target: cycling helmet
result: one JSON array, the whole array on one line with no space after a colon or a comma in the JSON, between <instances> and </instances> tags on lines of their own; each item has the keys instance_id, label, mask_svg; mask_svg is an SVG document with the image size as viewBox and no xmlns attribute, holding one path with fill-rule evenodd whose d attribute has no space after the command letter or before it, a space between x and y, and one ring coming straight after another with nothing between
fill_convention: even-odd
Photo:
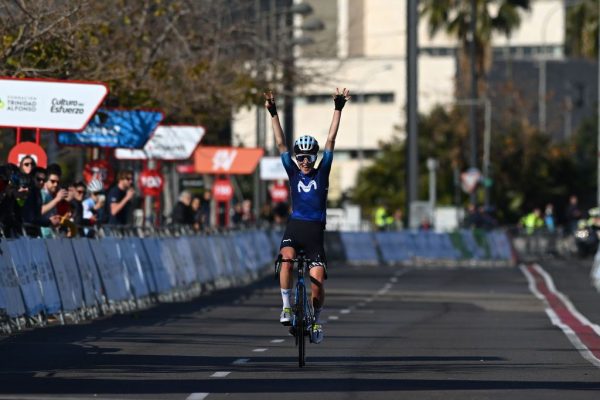
<instances>
[{"instance_id":1,"label":"cycling helmet","mask_svg":"<svg viewBox=\"0 0 600 400\"><path fill-rule=\"evenodd\" d=\"M304 135L297 139L294 143L294 153L297 154L301 153L312 154L318 154L319 146L317 140L313 137L308 135Z\"/></svg>"},{"instance_id":2,"label":"cycling helmet","mask_svg":"<svg viewBox=\"0 0 600 400\"><path fill-rule=\"evenodd\" d=\"M100 180L96 179L92 179L87 186L87 190L91 193L95 193L99 192L103 190L103 184Z\"/></svg>"}]
</instances>

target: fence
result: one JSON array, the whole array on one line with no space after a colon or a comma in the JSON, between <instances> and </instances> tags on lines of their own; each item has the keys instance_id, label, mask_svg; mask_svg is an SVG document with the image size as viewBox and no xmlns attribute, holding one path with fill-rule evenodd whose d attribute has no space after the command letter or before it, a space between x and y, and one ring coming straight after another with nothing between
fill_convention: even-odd
<instances>
[{"instance_id":1,"label":"fence","mask_svg":"<svg viewBox=\"0 0 600 400\"><path fill-rule=\"evenodd\" d=\"M209 235L193 235L181 230L153 232L153 236L138 236L141 232L122 230L112 232L115 236L99 235L97 239L81 238L55 238L45 239L24 237L0 241L0 325L6 333L27 326L44 326L52 315L62 322L89 319L102 315L145 308L156 302L190 299L212 289L245 284L260 277L273 262L281 240L281 231L266 229L222 232ZM383 263L394 265L491 266L512 265L514 259L508 235L501 231L483 232L463 230L451 233L406 230L393 232L326 232L326 246L329 259L346 264L373 265Z\"/></svg>"}]
</instances>

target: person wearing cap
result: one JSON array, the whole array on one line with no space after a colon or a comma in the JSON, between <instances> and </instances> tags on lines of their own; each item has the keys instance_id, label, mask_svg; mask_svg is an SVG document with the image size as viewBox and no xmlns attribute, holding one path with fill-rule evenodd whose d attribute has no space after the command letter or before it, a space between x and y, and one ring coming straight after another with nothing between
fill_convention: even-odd
<instances>
[{"instance_id":1,"label":"person wearing cap","mask_svg":"<svg viewBox=\"0 0 600 400\"><path fill-rule=\"evenodd\" d=\"M312 302L315 320L310 329L310 338L312 343L320 343L323 339L323 329L320 319L324 302L324 281L326 277L326 258L324 248L324 232L326 220L327 198L329 179L333 158L333 152L344 105L350 98L348 90L344 88L341 93L338 88L333 95L334 109L333 116L320 165L316 167L319 145L314 137L307 135L302 136L294 142L293 157L286 144L276 108L275 98L272 92L265 93L265 107L270 112L275 141L281 155L281 160L288 175L293 209L280 245L280 254L283 259L293 259L298 251L304 251L307 258L311 260L309 267ZM292 311L290 301L292 290L292 263L284 262L281 266L279 279L283 305L279 321L285 326L291 325Z\"/></svg>"},{"instance_id":2,"label":"person wearing cap","mask_svg":"<svg viewBox=\"0 0 600 400\"><path fill-rule=\"evenodd\" d=\"M104 188L102 182L97 179L92 179L87 186L88 197L83 200L82 205L82 216L84 221L87 221L87 225L95 225L98 213L104 208L105 198L102 194ZM92 230L86 228L84 231L85 236L92 236Z\"/></svg>"}]
</instances>

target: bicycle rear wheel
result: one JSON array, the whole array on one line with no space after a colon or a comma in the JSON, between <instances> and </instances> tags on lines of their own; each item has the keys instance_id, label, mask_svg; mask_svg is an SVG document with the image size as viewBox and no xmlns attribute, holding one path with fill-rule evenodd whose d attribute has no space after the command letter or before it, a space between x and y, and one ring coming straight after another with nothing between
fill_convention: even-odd
<instances>
[{"instance_id":1,"label":"bicycle rear wheel","mask_svg":"<svg viewBox=\"0 0 600 400\"><path fill-rule=\"evenodd\" d=\"M305 292L305 287L299 284L298 291L298 295L299 303L296 308L296 321L297 325L295 335L296 333L296 340L298 347L298 357L299 367L303 367L305 364L305 330L306 332L304 309L306 299Z\"/></svg>"}]
</instances>

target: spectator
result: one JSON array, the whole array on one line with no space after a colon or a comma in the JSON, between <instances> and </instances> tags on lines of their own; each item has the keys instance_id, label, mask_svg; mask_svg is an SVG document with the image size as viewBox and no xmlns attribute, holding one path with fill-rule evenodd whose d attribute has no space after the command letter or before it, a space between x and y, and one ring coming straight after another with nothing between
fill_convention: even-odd
<instances>
[{"instance_id":1,"label":"spectator","mask_svg":"<svg viewBox=\"0 0 600 400\"><path fill-rule=\"evenodd\" d=\"M85 225L94 225L98 219L98 212L104 208L105 199L101 194L103 190L103 185L101 181L97 179L93 179L87 186L87 191L89 195L82 203L82 216ZM94 236L94 231L90 229L85 229L84 232L85 236L90 237Z\"/></svg>"},{"instance_id":2,"label":"spectator","mask_svg":"<svg viewBox=\"0 0 600 400\"><path fill-rule=\"evenodd\" d=\"M19 169L22 174L29 175L33 172L37 165L34 159L31 155L26 155L20 160L19 165Z\"/></svg>"},{"instance_id":3,"label":"spectator","mask_svg":"<svg viewBox=\"0 0 600 400\"><path fill-rule=\"evenodd\" d=\"M108 225L126 225L128 222L131 209L131 201L135 195L135 191L133 187L133 172L130 170L121 170L117 176L117 184L110 189L107 195Z\"/></svg>"},{"instance_id":4,"label":"spectator","mask_svg":"<svg viewBox=\"0 0 600 400\"><path fill-rule=\"evenodd\" d=\"M566 221L566 233L573 233L577 228L578 221L584 217L583 213L579 207L578 203L578 199L576 195L571 195L569 199L569 203L567 207L565 215Z\"/></svg>"},{"instance_id":5,"label":"spectator","mask_svg":"<svg viewBox=\"0 0 600 400\"><path fill-rule=\"evenodd\" d=\"M548 203L545 208L544 215L544 223L547 230L551 233L555 231L555 224L553 208L553 204L549 203Z\"/></svg>"},{"instance_id":6,"label":"spectator","mask_svg":"<svg viewBox=\"0 0 600 400\"><path fill-rule=\"evenodd\" d=\"M17 237L22 235L22 228L23 224L22 215L22 205L25 201L29 191L28 183L21 183L20 179L22 175L16 166L12 165L2 166L0 173L0 227L6 237Z\"/></svg>"},{"instance_id":7,"label":"spectator","mask_svg":"<svg viewBox=\"0 0 600 400\"><path fill-rule=\"evenodd\" d=\"M234 227L238 227L242 224L243 220L243 207L242 203L237 202L234 206L233 209L233 213L231 217L231 222Z\"/></svg>"},{"instance_id":8,"label":"spectator","mask_svg":"<svg viewBox=\"0 0 600 400\"><path fill-rule=\"evenodd\" d=\"M273 211L272 207L270 203L265 203L261 208L260 212L259 217L261 221L268 224L272 224L274 220Z\"/></svg>"},{"instance_id":9,"label":"spectator","mask_svg":"<svg viewBox=\"0 0 600 400\"><path fill-rule=\"evenodd\" d=\"M255 217L252 208L252 201L248 199L242 201L242 223L246 225L248 225L255 222Z\"/></svg>"},{"instance_id":10,"label":"spectator","mask_svg":"<svg viewBox=\"0 0 600 400\"><path fill-rule=\"evenodd\" d=\"M41 192L42 204L41 212L42 216L49 218L53 216L58 215L57 210L57 205L62 201L67 198L68 194L67 190L63 188L59 188L62 172L60 166L56 164L50 164L47 169L47 179ZM53 235L52 230L44 225L41 229L42 237L52 237Z\"/></svg>"},{"instance_id":11,"label":"spectator","mask_svg":"<svg viewBox=\"0 0 600 400\"><path fill-rule=\"evenodd\" d=\"M403 217L403 213L401 209L397 208L399 209L396 209L393 215L393 225L392 225L394 230L402 230L404 227Z\"/></svg>"},{"instance_id":12,"label":"spectator","mask_svg":"<svg viewBox=\"0 0 600 400\"><path fill-rule=\"evenodd\" d=\"M47 179L47 172L45 168L37 167L32 172L33 181L30 187L29 193L25 202L22 213L24 223L29 224L25 228L26 235L33 237L41 237L41 227L57 226L61 220L58 216L47 217L42 215L42 207L43 203L42 198L42 189L43 189Z\"/></svg>"},{"instance_id":13,"label":"spectator","mask_svg":"<svg viewBox=\"0 0 600 400\"><path fill-rule=\"evenodd\" d=\"M80 181L72 185L73 193L70 202L72 213L71 219L76 226L77 226L79 235L83 235L84 233L82 226L89 225L89 221L84 220L83 213L83 201L86 194L86 186L84 182Z\"/></svg>"},{"instance_id":14,"label":"spectator","mask_svg":"<svg viewBox=\"0 0 600 400\"><path fill-rule=\"evenodd\" d=\"M201 223L202 229L206 229L210 228L211 224L211 204L212 196L210 190L206 190L203 194L203 197L200 209L201 217Z\"/></svg>"},{"instance_id":15,"label":"spectator","mask_svg":"<svg viewBox=\"0 0 600 400\"><path fill-rule=\"evenodd\" d=\"M192 194L188 191L184 191L179 194L179 199L174 208L172 214L172 223L178 225L194 225L194 213L191 206L192 200Z\"/></svg>"},{"instance_id":16,"label":"spectator","mask_svg":"<svg viewBox=\"0 0 600 400\"><path fill-rule=\"evenodd\" d=\"M536 207L533 211L526 215L522 217L520 223L525 229L527 235L532 235L541 228L544 227L544 222L542 218L541 208Z\"/></svg>"},{"instance_id":17,"label":"spectator","mask_svg":"<svg viewBox=\"0 0 600 400\"><path fill-rule=\"evenodd\" d=\"M201 204L201 198L197 196L193 196L190 206L192 210L193 218L194 222L193 226L195 231L199 231L201 228L202 223Z\"/></svg>"}]
</instances>

